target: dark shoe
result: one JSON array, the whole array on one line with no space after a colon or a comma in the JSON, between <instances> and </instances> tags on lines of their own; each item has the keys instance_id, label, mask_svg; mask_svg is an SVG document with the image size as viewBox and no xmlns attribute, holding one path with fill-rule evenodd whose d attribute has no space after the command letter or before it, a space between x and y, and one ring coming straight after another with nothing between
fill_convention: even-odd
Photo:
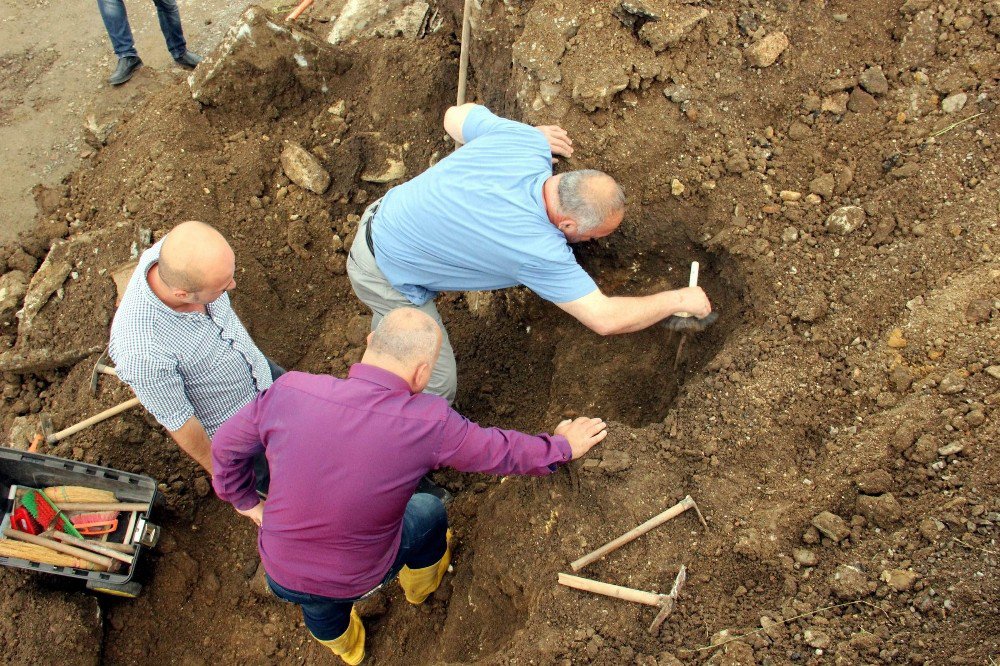
<instances>
[{"instance_id":1,"label":"dark shoe","mask_svg":"<svg viewBox=\"0 0 1000 666\"><path fill-rule=\"evenodd\" d=\"M454 497L449 491L433 482L428 475L420 479L416 493L421 493L430 494L438 498L446 506L451 503Z\"/></svg>"},{"instance_id":2,"label":"dark shoe","mask_svg":"<svg viewBox=\"0 0 1000 666\"><path fill-rule=\"evenodd\" d=\"M138 56L126 56L119 58L116 68L108 80L110 84L115 86L120 85L128 81L133 75L143 64L141 60Z\"/></svg>"},{"instance_id":3,"label":"dark shoe","mask_svg":"<svg viewBox=\"0 0 1000 666\"><path fill-rule=\"evenodd\" d=\"M186 51L182 56L174 59L178 65L186 69L193 69L204 59L200 56L190 51Z\"/></svg>"}]
</instances>

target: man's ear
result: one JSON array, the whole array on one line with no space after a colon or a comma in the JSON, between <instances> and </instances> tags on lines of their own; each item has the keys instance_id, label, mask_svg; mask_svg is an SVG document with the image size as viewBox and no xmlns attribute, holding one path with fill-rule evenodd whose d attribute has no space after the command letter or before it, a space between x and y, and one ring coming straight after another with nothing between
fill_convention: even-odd
<instances>
[{"instance_id":1,"label":"man's ear","mask_svg":"<svg viewBox=\"0 0 1000 666\"><path fill-rule=\"evenodd\" d=\"M371 331L366 337L366 346L370 346L374 331Z\"/></svg>"},{"instance_id":2,"label":"man's ear","mask_svg":"<svg viewBox=\"0 0 1000 666\"><path fill-rule=\"evenodd\" d=\"M423 391L429 383L432 372L432 366L426 362L418 365L414 372L411 387L417 392Z\"/></svg>"},{"instance_id":3,"label":"man's ear","mask_svg":"<svg viewBox=\"0 0 1000 666\"><path fill-rule=\"evenodd\" d=\"M577 223L573 220L569 218L566 218L560 221L557 228L566 235L577 232Z\"/></svg>"}]
</instances>

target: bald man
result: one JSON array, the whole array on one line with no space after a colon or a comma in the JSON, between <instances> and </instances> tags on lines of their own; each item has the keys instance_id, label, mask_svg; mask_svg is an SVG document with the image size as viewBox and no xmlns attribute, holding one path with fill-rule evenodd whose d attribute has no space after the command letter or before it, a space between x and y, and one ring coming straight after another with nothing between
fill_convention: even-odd
<instances>
[{"instance_id":1,"label":"bald man","mask_svg":"<svg viewBox=\"0 0 1000 666\"><path fill-rule=\"evenodd\" d=\"M179 224L141 256L112 323L109 353L116 364L117 376L131 387L145 408L165 427L179 447L211 473L210 437L223 422L267 387L283 372L257 348L231 306L227 292L235 288L235 255L225 238L213 228L200 222L192 221ZM266 467L259 468L262 490L266 488Z\"/></svg>"},{"instance_id":2,"label":"bald man","mask_svg":"<svg viewBox=\"0 0 1000 666\"><path fill-rule=\"evenodd\" d=\"M712 308L704 292L697 287L665 291L642 297L608 297L578 264L568 244L604 237L614 232L623 220L625 199L622 190L609 175L590 169L552 175L553 155L571 156L573 144L564 130L555 126L534 127L498 117L481 105L468 104L448 109L443 124L449 135L464 146L413 179L394 188L365 211L349 255L348 273L356 294L373 312L372 328L389 310L414 305L441 323L434 299L441 291L494 290L523 284L602 336L641 330L680 311L706 317ZM442 352L428 390L453 401L458 387L454 354L446 332Z\"/></svg>"},{"instance_id":3,"label":"bald man","mask_svg":"<svg viewBox=\"0 0 1000 666\"><path fill-rule=\"evenodd\" d=\"M443 342L440 327L432 317L409 306L388 313L368 338L369 345L360 363L353 365L346 379L290 371L220 427L212 443L214 487L220 497L261 525L258 545L269 587L278 597L301 606L306 626L314 637L349 664L359 664L364 658L365 630L353 604L398 577L408 602L419 605L437 588L450 563L447 514L440 498L415 491L427 471L447 466L461 471L497 474L546 475L588 451L607 435L601 419L583 417L558 424L554 434L533 436L515 431L481 427L458 414L440 397L424 393ZM271 472L270 493L265 504L254 493L253 457L265 452Z\"/></svg>"}]
</instances>

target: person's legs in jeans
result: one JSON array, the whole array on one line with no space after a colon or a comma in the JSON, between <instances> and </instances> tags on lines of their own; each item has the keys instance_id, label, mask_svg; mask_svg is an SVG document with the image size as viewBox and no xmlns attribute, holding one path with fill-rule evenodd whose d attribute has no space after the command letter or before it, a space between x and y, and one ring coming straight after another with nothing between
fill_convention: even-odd
<instances>
[{"instance_id":1,"label":"person's legs in jeans","mask_svg":"<svg viewBox=\"0 0 1000 666\"><path fill-rule=\"evenodd\" d=\"M353 601L336 599L298 592L285 588L267 576L266 579L272 592L281 599L297 604L301 607L305 624L314 638L351 665L359 664L364 657L365 630L360 618L353 608Z\"/></svg>"},{"instance_id":2,"label":"person's legs in jeans","mask_svg":"<svg viewBox=\"0 0 1000 666\"><path fill-rule=\"evenodd\" d=\"M418 492L412 496L405 509L400 547L393 569L399 568L399 581L409 603L420 604L437 589L450 563L451 555L448 539L448 520L444 504L435 496Z\"/></svg>"},{"instance_id":3,"label":"person's legs in jeans","mask_svg":"<svg viewBox=\"0 0 1000 666\"><path fill-rule=\"evenodd\" d=\"M98 7L108 35L116 55L120 58L128 56L137 57L133 36L130 27L125 6L123 0L97 0Z\"/></svg>"},{"instance_id":4,"label":"person's legs in jeans","mask_svg":"<svg viewBox=\"0 0 1000 666\"><path fill-rule=\"evenodd\" d=\"M180 15L176 0L153 0L156 7L158 19L161 31L165 39L168 50L174 59L180 58L186 51L186 43L183 33Z\"/></svg>"}]
</instances>

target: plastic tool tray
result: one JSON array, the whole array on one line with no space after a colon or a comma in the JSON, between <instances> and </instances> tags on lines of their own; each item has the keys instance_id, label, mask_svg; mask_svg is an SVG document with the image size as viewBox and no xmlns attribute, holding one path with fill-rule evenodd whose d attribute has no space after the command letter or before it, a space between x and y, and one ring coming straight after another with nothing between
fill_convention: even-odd
<instances>
[{"instance_id":1,"label":"plastic tool tray","mask_svg":"<svg viewBox=\"0 0 1000 666\"><path fill-rule=\"evenodd\" d=\"M54 486L82 486L114 492L119 502L146 504L146 511L125 513L120 516L117 530L108 536L108 541L130 544L136 548L134 563L115 573L44 564L14 557L0 557L0 565L87 580L87 588L125 596L136 596L142 587L133 579L144 547L152 547L157 541L160 528L148 521L157 495L156 482L149 477L56 457L4 448L0 448L0 496L3 502L3 516L0 528L9 526L17 487L40 488Z\"/></svg>"}]
</instances>

